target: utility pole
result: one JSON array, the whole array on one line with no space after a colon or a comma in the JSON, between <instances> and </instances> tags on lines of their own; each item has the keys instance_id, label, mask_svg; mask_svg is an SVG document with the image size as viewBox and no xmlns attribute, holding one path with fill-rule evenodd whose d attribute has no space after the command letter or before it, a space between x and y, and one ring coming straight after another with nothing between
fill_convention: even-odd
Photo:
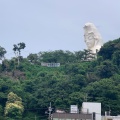
<instances>
[{"instance_id":1,"label":"utility pole","mask_svg":"<svg viewBox=\"0 0 120 120\"><path fill-rule=\"evenodd\" d=\"M109 105L109 115L110 117L111 110Z\"/></svg>"},{"instance_id":2,"label":"utility pole","mask_svg":"<svg viewBox=\"0 0 120 120\"><path fill-rule=\"evenodd\" d=\"M87 103L88 96L87 92L85 96L84 95L84 99Z\"/></svg>"},{"instance_id":3,"label":"utility pole","mask_svg":"<svg viewBox=\"0 0 120 120\"><path fill-rule=\"evenodd\" d=\"M48 109L49 113L49 118L47 119L51 120L51 114L52 110L51 106L51 102L50 101L50 105Z\"/></svg>"}]
</instances>

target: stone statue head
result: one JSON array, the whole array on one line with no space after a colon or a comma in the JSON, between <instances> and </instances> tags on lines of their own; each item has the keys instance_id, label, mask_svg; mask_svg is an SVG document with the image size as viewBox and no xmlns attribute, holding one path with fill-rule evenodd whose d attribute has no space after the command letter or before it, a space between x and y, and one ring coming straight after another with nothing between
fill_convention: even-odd
<instances>
[{"instance_id":1,"label":"stone statue head","mask_svg":"<svg viewBox=\"0 0 120 120\"><path fill-rule=\"evenodd\" d=\"M93 23L86 23L84 27L84 39L88 49L89 49L94 53L96 53L97 50L98 52L103 44L102 39L102 38L100 34L97 29Z\"/></svg>"}]
</instances>

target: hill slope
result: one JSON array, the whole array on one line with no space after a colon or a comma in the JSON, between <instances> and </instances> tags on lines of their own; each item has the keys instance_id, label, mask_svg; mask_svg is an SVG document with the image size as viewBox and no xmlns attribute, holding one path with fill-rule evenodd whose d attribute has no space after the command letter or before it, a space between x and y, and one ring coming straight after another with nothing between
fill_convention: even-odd
<instances>
[{"instance_id":1,"label":"hill slope","mask_svg":"<svg viewBox=\"0 0 120 120\"><path fill-rule=\"evenodd\" d=\"M87 95L87 100L93 102L102 102L102 114L110 108L111 110L111 114L114 115L120 114L120 39L115 39L117 40L110 41L104 44L104 45L101 49L98 54L98 59L96 60L85 62L81 61L80 55L82 55L84 51L78 51L74 53L67 51L57 50L59 51L45 52L37 54L32 54L27 57L22 59L19 66L17 66L15 60L11 59L12 60L5 60L0 66L0 72L1 70L0 79L0 114L2 117L7 98L7 94L12 91L22 98L25 109L24 116L25 119L30 119L33 114L38 114L44 117L45 116L45 112L48 108L50 102L52 103L52 107L55 108L63 109L68 112L71 104L77 104L80 109L82 102L86 100L85 96ZM56 68L44 67L40 65L41 61L46 62L60 62L61 66Z\"/></svg>"}]
</instances>

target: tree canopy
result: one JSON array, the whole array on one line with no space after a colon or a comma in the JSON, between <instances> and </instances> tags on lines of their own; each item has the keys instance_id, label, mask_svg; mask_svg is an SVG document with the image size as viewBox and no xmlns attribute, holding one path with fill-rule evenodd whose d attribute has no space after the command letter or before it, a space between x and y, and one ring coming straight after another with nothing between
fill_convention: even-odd
<instances>
[{"instance_id":1,"label":"tree canopy","mask_svg":"<svg viewBox=\"0 0 120 120\"><path fill-rule=\"evenodd\" d=\"M57 109L62 109L68 112L71 104L77 104L81 109L82 102L86 101L93 102L101 102L102 106L102 115L104 115L104 112L109 110L109 106L111 109L111 115L116 115L120 114L120 72L120 39L115 39L117 40L110 41L104 44L99 52L98 51L97 59L88 60L89 55L93 58L93 55L88 53L91 52L86 50L82 51L77 51L73 52L60 50L39 52L40 53L32 54L32 53L27 56L27 58L23 58L16 68L16 59L13 58L9 60L4 60L0 66L0 117L4 118L3 114L5 109L5 116L12 116L14 112L17 116L21 116L23 111L23 119L25 120L30 119L28 120L33 120L33 115L40 119L44 120L49 116L44 113L48 110L49 104L51 101L53 112ZM50 63L61 63L60 67L51 67L41 66L41 62ZM18 47L14 46L16 51L18 49L19 45L17 46ZM14 104L21 105L18 107ZM9 111L9 115L8 114L7 110ZM25 48L21 47L20 49ZM87 99L86 97L87 94Z\"/></svg>"}]
</instances>

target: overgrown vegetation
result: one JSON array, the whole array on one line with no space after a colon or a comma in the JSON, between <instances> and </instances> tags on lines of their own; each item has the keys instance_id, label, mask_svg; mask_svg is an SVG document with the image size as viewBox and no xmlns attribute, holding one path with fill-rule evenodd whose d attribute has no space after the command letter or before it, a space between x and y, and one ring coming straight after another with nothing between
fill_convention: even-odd
<instances>
[{"instance_id":1,"label":"overgrown vegetation","mask_svg":"<svg viewBox=\"0 0 120 120\"><path fill-rule=\"evenodd\" d=\"M4 120L5 110L6 110L5 106L7 101L7 96L11 91L17 95L22 98L22 102L24 107L23 120L33 120L36 115L36 119L45 119L48 115L44 112L48 110L48 107L50 102L52 103L53 111L58 108L63 110L68 111L71 104L77 104L80 108L82 103L86 100L85 96L87 95L87 101L96 102L101 102L102 106L102 114L110 109L111 109L111 115L115 115L120 114L120 38L106 43L104 45L98 53L97 59L95 59L92 61L83 61L86 59L82 59L85 57L86 51L78 51L74 52L60 50L44 52L40 52L37 54L31 54L26 58L21 58L18 66L17 62L18 62L16 58L13 58L10 60L5 59L0 66L0 119ZM56 62L61 63L60 67L53 68L41 66L41 62ZM4 55L5 53L0 52Z\"/></svg>"}]
</instances>

